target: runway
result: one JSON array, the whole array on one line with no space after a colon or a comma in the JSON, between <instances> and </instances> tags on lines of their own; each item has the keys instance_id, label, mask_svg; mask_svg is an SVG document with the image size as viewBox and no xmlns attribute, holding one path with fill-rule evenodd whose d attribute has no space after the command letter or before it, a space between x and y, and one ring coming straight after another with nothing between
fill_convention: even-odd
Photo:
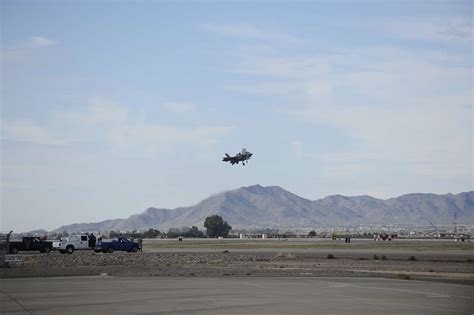
<instances>
[{"instance_id":1,"label":"runway","mask_svg":"<svg viewBox=\"0 0 474 315\"><path fill-rule=\"evenodd\" d=\"M0 314L38 314L145 313L174 314L344 314L474 314L474 291L472 286L420 281L373 278L287 278L231 277L206 278L192 277L124 277L95 276L85 277L9 279L1 280Z\"/></svg>"}]
</instances>

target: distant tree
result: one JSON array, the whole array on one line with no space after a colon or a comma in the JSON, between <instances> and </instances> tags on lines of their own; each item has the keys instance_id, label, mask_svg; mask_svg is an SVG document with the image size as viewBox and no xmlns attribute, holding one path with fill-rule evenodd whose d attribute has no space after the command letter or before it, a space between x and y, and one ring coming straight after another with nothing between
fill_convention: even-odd
<instances>
[{"instance_id":1,"label":"distant tree","mask_svg":"<svg viewBox=\"0 0 474 315\"><path fill-rule=\"evenodd\" d=\"M193 227L183 227L179 228L171 227L166 234L168 239L169 238L175 238L181 236L181 237L190 238L204 238L205 236L206 235L195 226L191 226Z\"/></svg>"},{"instance_id":2,"label":"distant tree","mask_svg":"<svg viewBox=\"0 0 474 315\"><path fill-rule=\"evenodd\" d=\"M145 238L155 238L157 237L162 233L158 230L150 228L148 231L143 232L142 236L140 237Z\"/></svg>"},{"instance_id":3,"label":"distant tree","mask_svg":"<svg viewBox=\"0 0 474 315\"><path fill-rule=\"evenodd\" d=\"M313 230L309 232L308 235L310 237L315 237L316 236L316 232L317 231Z\"/></svg>"},{"instance_id":4,"label":"distant tree","mask_svg":"<svg viewBox=\"0 0 474 315\"><path fill-rule=\"evenodd\" d=\"M283 233L282 237L285 238L292 238L296 237L296 234L295 233L290 231L287 231Z\"/></svg>"},{"instance_id":5,"label":"distant tree","mask_svg":"<svg viewBox=\"0 0 474 315\"><path fill-rule=\"evenodd\" d=\"M198 229L198 227L194 226L193 225L189 231L189 237L198 238L203 238L205 236L203 232Z\"/></svg>"},{"instance_id":6,"label":"distant tree","mask_svg":"<svg viewBox=\"0 0 474 315\"><path fill-rule=\"evenodd\" d=\"M179 236L184 236L180 234L182 234L182 231L178 228L173 227L169 228L169 229L167 233L167 237L170 238L175 238Z\"/></svg>"},{"instance_id":7,"label":"distant tree","mask_svg":"<svg viewBox=\"0 0 474 315\"><path fill-rule=\"evenodd\" d=\"M217 237L221 236L224 237L228 236L229 232L232 228L226 221L224 221L222 217L217 215L213 215L211 216L206 218L204 222L204 226L207 230L207 236L212 237Z\"/></svg>"},{"instance_id":8,"label":"distant tree","mask_svg":"<svg viewBox=\"0 0 474 315\"><path fill-rule=\"evenodd\" d=\"M112 230L112 231L109 232L109 237L112 238L120 237L121 236L120 232L116 232Z\"/></svg>"}]
</instances>

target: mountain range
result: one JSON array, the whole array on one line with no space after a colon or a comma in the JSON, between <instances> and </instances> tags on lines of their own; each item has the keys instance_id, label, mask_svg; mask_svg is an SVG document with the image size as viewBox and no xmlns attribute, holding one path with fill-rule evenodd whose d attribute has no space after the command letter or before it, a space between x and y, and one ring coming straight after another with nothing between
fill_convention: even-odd
<instances>
[{"instance_id":1,"label":"mountain range","mask_svg":"<svg viewBox=\"0 0 474 315\"><path fill-rule=\"evenodd\" d=\"M145 230L153 228L165 231L172 227L197 226L202 229L205 217L216 214L221 216L234 228L245 228L249 229L268 228L294 228L362 224L398 224L427 225L430 221L436 224L451 224L456 216L457 221L464 224L474 223L474 191L455 194L449 194L441 195L420 193L408 194L385 200L378 199L368 196L359 196L351 197L339 195L335 195L316 200L308 200L276 186L265 187L257 185L236 189L213 195L193 206L168 209L148 208L144 212L133 215L126 219L115 219L94 223L79 223L59 227L55 232L65 231L110 231Z\"/></svg>"}]
</instances>

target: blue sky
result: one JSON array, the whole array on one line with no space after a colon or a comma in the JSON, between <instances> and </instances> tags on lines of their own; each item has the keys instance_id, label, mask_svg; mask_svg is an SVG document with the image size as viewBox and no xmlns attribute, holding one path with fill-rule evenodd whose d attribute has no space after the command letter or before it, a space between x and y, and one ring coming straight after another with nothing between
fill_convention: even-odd
<instances>
[{"instance_id":1,"label":"blue sky","mask_svg":"<svg viewBox=\"0 0 474 315\"><path fill-rule=\"evenodd\" d=\"M454 193L473 190L472 29L473 6L469 1L300 1L189 2L155 1L1 1L1 95L1 230L27 231L38 228L53 229L64 224L128 217L149 207L172 208L191 205L215 193L253 184L277 185L309 199L318 199L332 194L361 195L388 198L411 192ZM230 166L220 161L225 152L234 154L245 147L255 155L247 166Z\"/></svg>"}]
</instances>

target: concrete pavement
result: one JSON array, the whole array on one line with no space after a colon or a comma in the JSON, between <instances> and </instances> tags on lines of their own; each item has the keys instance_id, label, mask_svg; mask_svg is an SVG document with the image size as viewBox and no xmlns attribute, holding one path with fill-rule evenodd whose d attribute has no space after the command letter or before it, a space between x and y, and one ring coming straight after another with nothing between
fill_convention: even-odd
<instances>
[{"instance_id":1,"label":"concrete pavement","mask_svg":"<svg viewBox=\"0 0 474 315\"><path fill-rule=\"evenodd\" d=\"M185 314L346 314L474 314L474 291L472 286L457 285L443 283L375 278L279 278L233 277L206 278L190 277L123 277L96 276L90 277L34 278L1 280L0 314L43 314L138 313Z\"/></svg>"}]
</instances>

